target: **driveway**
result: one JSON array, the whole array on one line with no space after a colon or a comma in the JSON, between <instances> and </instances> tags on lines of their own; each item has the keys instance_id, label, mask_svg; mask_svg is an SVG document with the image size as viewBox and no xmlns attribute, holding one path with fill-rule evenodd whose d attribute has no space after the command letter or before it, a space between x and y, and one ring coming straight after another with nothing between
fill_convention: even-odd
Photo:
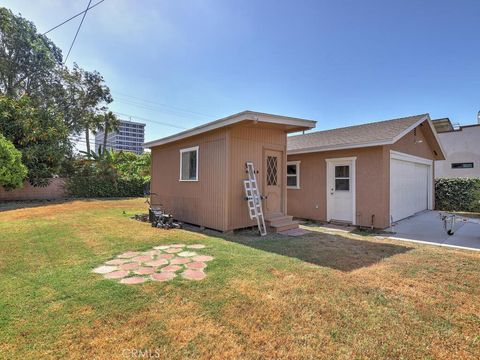
<instances>
[{"instance_id":1,"label":"driveway","mask_svg":"<svg viewBox=\"0 0 480 360\"><path fill-rule=\"evenodd\" d=\"M387 236L388 238L404 240L410 240L448 246L453 246L472 249L476 250L480 250L480 219L472 219L473 222L456 222L454 235L450 236L445 231L443 222L440 217L438 211L426 211L406 219L399 221L387 230L394 232L392 236Z\"/></svg>"}]
</instances>

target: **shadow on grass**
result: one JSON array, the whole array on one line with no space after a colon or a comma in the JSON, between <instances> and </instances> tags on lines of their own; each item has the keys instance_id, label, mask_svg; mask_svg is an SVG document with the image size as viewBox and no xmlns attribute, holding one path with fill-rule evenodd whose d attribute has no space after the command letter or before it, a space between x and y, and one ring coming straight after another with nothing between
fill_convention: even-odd
<instances>
[{"instance_id":1,"label":"shadow on grass","mask_svg":"<svg viewBox=\"0 0 480 360\"><path fill-rule=\"evenodd\" d=\"M413 248L405 246L373 241L366 239L354 239L337 234L329 234L316 231L300 237L292 237L275 234L271 234L264 237L260 237L253 231L244 230L234 234L217 234L217 236L229 241L245 245L253 248L278 254L284 256L295 258L309 263L342 271L347 272L372 265L392 256L405 253L413 249Z\"/></svg>"}]
</instances>

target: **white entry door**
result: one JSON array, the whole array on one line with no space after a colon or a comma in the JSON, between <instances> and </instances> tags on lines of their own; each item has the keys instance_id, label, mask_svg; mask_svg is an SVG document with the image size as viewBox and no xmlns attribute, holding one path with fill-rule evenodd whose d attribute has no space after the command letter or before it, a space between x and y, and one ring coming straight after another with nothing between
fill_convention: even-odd
<instances>
[{"instance_id":1,"label":"white entry door","mask_svg":"<svg viewBox=\"0 0 480 360\"><path fill-rule=\"evenodd\" d=\"M390 169L390 208L391 222L395 222L427 209L431 209L432 175L432 161L427 159L417 158L409 155L396 152L391 152Z\"/></svg>"},{"instance_id":2,"label":"white entry door","mask_svg":"<svg viewBox=\"0 0 480 360\"><path fill-rule=\"evenodd\" d=\"M338 159L327 159L327 221L335 220L355 224L355 158L342 158Z\"/></svg>"}]
</instances>

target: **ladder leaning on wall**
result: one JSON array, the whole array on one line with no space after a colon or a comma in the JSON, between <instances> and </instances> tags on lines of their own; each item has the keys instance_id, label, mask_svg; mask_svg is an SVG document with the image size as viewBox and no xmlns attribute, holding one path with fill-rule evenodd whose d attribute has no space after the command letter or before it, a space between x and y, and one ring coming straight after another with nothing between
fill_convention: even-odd
<instances>
[{"instance_id":1,"label":"ladder leaning on wall","mask_svg":"<svg viewBox=\"0 0 480 360\"><path fill-rule=\"evenodd\" d=\"M259 231L261 236L265 236L267 234L263 212L262 208L261 197L259 193L258 186L256 178L254 166L252 162L246 162L246 170L248 175L248 179L244 180L244 184L246 199L248 205L249 215L251 219L256 219Z\"/></svg>"}]
</instances>

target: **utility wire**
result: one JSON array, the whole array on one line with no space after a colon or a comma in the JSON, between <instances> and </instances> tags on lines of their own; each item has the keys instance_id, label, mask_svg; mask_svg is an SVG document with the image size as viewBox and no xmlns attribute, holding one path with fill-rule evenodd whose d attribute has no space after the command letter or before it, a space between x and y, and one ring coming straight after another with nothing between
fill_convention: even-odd
<instances>
[{"instance_id":1,"label":"utility wire","mask_svg":"<svg viewBox=\"0 0 480 360\"><path fill-rule=\"evenodd\" d=\"M154 120L142 117L124 113L113 111L112 112L118 115L120 115L130 117L141 120L157 124L171 127L183 130L188 129L184 127L183 127L168 123L156 121Z\"/></svg>"},{"instance_id":2,"label":"utility wire","mask_svg":"<svg viewBox=\"0 0 480 360\"><path fill-rule=\"evenodd\" d=\"M87 9L73 16L43 33L43 35L45 35L63 25L72 20L85 13L89 10L92 9L100 4L106 0L101 0L91 6L87 7Z\"/></svg>"},{"instance_id":3,"label":"utility wire","mask_svg":"<svg viewBox=\"0 0 480 360\"><path fill-rule=\"evenodd\" d=\"M83 16L80 23L78 27L75 35L68 52L64 62L64 64L67 62L68 58L73 47L75 43L77 37L82 25L89 8L92 1L93 0L89 0L89 2L86 9L83 14Z\"/></svg>"}]
</instances>

